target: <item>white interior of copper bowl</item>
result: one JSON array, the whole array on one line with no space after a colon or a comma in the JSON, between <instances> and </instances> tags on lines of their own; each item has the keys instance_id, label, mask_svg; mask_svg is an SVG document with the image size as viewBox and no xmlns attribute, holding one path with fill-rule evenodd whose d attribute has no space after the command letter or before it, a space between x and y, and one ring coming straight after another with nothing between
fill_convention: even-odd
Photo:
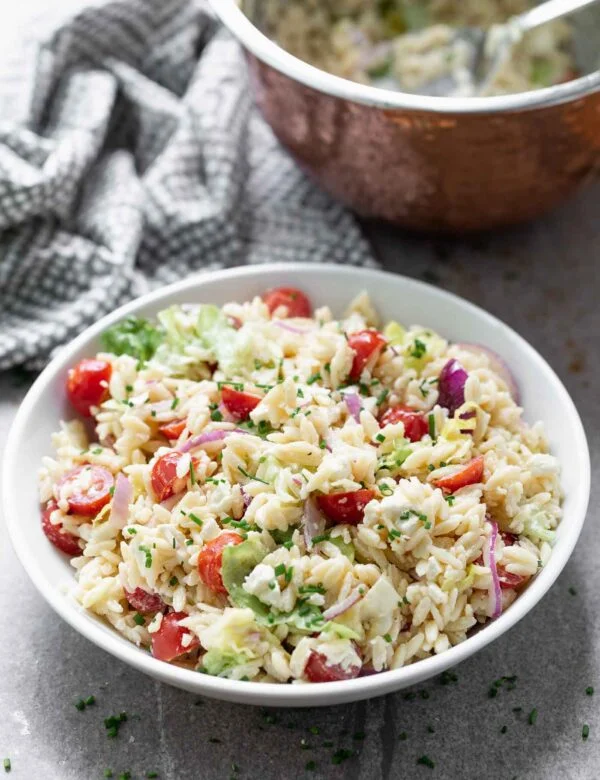
<instances>
[{"instance_id":1,"label":"white interior of copper bowl","mask_svg":"<svg viewBox=\"0 0 600 780\"><path fill-rule=\"evenodd\" d=\"M357 83L325 72L289 54L262 32L262 0L244 0L243 6L247 16L240 9L236 0L209 0L216 14L248 51L268 65L305 85L340 98L378 107L432 111L447 113L491 113L538 108L569 102L600 90L599 50L600 30L600 7L588 7L572 18L575 29L575 55L578 66L584 75L569 82L533 91L489 97L433 97L394 91Z\"/></svg>"}]
</instances>

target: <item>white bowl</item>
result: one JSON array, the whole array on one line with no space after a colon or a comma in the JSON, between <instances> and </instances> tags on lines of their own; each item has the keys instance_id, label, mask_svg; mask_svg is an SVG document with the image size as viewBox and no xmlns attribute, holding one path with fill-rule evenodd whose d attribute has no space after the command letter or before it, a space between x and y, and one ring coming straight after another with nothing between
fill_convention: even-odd
<instances>
[{"instance_id":1,"label":"white bowl","mask_svg":"<svg viewBox=\"0 0 600 780\"><path fill-rule=\"evenodd\" d=\"M447 292L404 277L371 270L329 265L304 264L245 267L197 276L131 302L96 323L61 351L35 382L21 405L9 435L4 457L2 501L7 526L19 558L40 593L73 628L122 661L162 681L193 692L226 700L264 705L311 706L340 703L384 694L422 681L462 661L504 633L531 610L553 584L573 551L584 521L590 490L590 465L586 436L576 408L560 380L540 355L508 326L475 306ZM60 420L73 416L65 400L65 381L68 368L81 358L92 355L99 349L99 335L110 325L133 313L151 317L173 303L244 301L277 284L302 287L316 305L328 304L339 314L351 298L366 288L384 318L430 326L452 341L476 341L498 352L509 364L519 383L527 421L544 421L552 450L562 464L562 483L565 491L564 514L550 562L506 612L462 643L437 656L424 659L406 667L363 678L326 684L288 685L233 681L211 677L158 661L147 652L134 646L94 615L78 606L66 593L75 575L66 558L51 546L41 531L37 476L42 456L51 453L50 438Z\"/></svg>"}]
</instances>

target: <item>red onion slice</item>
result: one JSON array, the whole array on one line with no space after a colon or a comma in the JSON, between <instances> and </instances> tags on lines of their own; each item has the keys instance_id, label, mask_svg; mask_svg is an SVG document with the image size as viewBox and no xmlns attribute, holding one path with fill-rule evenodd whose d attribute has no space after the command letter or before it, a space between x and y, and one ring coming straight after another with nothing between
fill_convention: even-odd
<instances>
[{"instance_id":1,"label":"red onion slice","mask_svg":"<svg viewBox=\"0 0 600 780\"><path fill-rule=\"evenodd\" d=\"M326 620L333 620L347 611L359 601L363 597L359 590L355 588L344 600L333 605L323 612L323 618Z\"/></svg>"},{"instance_id":2,"label":"red onion slice","mask_svg":"<svg viewBox=\"0 0 600 780\"><path fill-rule=\"evenodd\" d=\"M273 324L282 329L295 334L305 335L311 331L311 329L301 328L289 324L280 320L274 320Z\"/></svg>"},{"instance_id":3,"label":"red onion slice","mask_svg":"<svg viewBox=\"0 0 600 780\"><path fill-rule=\"evenodd\" d=\"M463 405L465 400L464 389L468 376L467 372L458 361L454 359L450 359L444 366L439 377L438 387L439 393L438 400L438 404L448 410L450 416L453 416L456 410Z\"/></svg>"},{"instance_id":4,"label":"red onion slice","mask_svg":"<svg viewBox=\"0 0 600 780\"><path fill-rule=\"evenodd\" d=\"M322 535L325 530L326 521L319 509L314 498L311 496L304 502L303 514L302 518L304 539L307 549L312 551L313 545L313 538Z\"/></svg>"},{"instance_id":5,"label":"red onion slice","mask_svg":"<svg viewBox=\"0 0 600 780\"><path fill-rule=\"evenodd\" d=\"M116 529L121 529L127 524L129 506L133 496L133 488L128 478L124 474L119 473L116 478L114 494L113 495L109 520L110 524Z\"/></svg>"},{"instance_id":6,"label":"red onion slice","mask_svg":"<svg viewBox=\"0 0 600 780\"><path fill-rule=\"evenodd\" d=\"M252 501L253 499L245 490L243 486L241 486L240 489L241 494L244 506L245 511L246 510Z\"/></svg>"},{"instance_id":7,"label":"red onion slice","mask_svg":"<svg viewBox=\"0 0 600 780\"><path fill-rule=\"evenodd\" d=\"M476 354L483 354L487 356L490 362L490 366L493 371L500 376L507 386L511 396L517 404L520 400L520 393L518 385L515 378L507 364L501 356L490 348L474 343L461 343L456 343L456 346Z\"/></svg>"},{"instance_id":8,"label":"red onion slice","mask_svg":"<svg viewBox=\"0 0 600 780\"><path fill-rule=\"evenodd\" d=\"M502 611L502 599L501 588L497 571L495 556L495 549L498 532L498 527L496 523L488 518L488 522L491 527L491 533L484 543L483 552L483 556L484 564L490 569L492 580L492 584L489 591L489 608L492 618L498 618Z\"/></svg>"},{"instance_id":9,"label":"red onion slice","mask_svg":"<svg viewBox=\"0 0 600 780\"><path fill-rule=\"evenodd\" d=\"M233 433L248 435L249 432L239 428L231 430L214 430L197 435L191 438L178 447L176 448L180 452L185 453L202 446L202 445L223 440Z\"/></svg>"},{"instance_id":10,"label":"red onion slice","mask_svg":"<svg viewBox=\"0 0 600 780\"><path fill-rule=\"evenodd\" d=\"M357 423L360 423L360 414L362 407L361 399L357 393L353 392L349 392L344 395L344 399L349 412Z\"/></svg>"}]
</instances>

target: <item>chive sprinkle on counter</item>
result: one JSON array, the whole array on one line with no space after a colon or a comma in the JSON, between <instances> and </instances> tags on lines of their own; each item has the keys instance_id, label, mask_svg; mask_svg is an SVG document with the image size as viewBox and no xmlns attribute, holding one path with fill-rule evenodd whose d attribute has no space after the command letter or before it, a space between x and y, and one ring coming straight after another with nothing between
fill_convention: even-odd
<instances>
[{"instance_id":1,"label":"chive sprinkle on counter","mask_svg":"<svg viewBox=\"0 0 600 780\"><path fill-rule=\"evenodd\" d=\"M533 708L530 713L528 719L529 724L531 725L535 725L538 716L538 712L537 708Z\"/></svg>"},{"instance_id":2,"label":"chive sprinkle on counter","mask_svg":"<svg viewBox=\"0 0 600 780\"><path fill-rule=\"evenodd\" d=\"M434 761L433 761L426 755L424 755L419 758L418 758L416 763L419 765L422 765L427 767L431 769L434 769L435 765Z\"/></svg>"},{"instance_id":3,"label":"chive sprinkle on counter","mask_svg":"<svg viewBox=\"0 0 600 780\"><path fill-rule=\"evenodd\" d=\"M585 691L586 695L591 696L594 694L594 689L592 686L588 686Z\"/></svg>"},{"instance_id":4,"label":"chive sprinkle on counter","mask_svg":"<svg viewBox=\"0 0 600 780\"><path fill-rule=\"evenodd\" d=\"M10 758L4 758L3 763L3 767L5 772L8 773L10 772L12 767Z\"/></svg>"},{"instance_id":5,"label":"chive sprinkle on counter","mask_svg":"<svg viewBox=\"0 0 600 780\"><path fill-rule=\"evenodd\" d=\"M589 735L590 728L588 724L584 724L582 728L582 738L584 742L588 739Z\"/></svg>"}]
</instances>

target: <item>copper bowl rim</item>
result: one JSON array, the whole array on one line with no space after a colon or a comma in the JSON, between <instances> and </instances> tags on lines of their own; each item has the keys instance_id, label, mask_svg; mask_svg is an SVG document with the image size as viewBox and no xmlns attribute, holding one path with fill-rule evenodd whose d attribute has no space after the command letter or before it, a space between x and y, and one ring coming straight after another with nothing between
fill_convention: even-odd
<instances>
[{"instance_id":1,"label":"copper bowl rim","mask_svg":"<svg viewBox=\"0 0 600 780\"><path fill-rule=\"evenodd\" d=\"M600 90L600 69L565 83L533 91L490 97L433 97L399 92L361 84L327 73L293 56L263 34L244 14L234 0L209 0L211 6L218 17L243 46L260 60L294 80L321 92L346 100L382 109L396 109L414 111L425 111L444 114L492 114L537 109L561 104L579 99Z\"/></svg>"}]
</instances>

